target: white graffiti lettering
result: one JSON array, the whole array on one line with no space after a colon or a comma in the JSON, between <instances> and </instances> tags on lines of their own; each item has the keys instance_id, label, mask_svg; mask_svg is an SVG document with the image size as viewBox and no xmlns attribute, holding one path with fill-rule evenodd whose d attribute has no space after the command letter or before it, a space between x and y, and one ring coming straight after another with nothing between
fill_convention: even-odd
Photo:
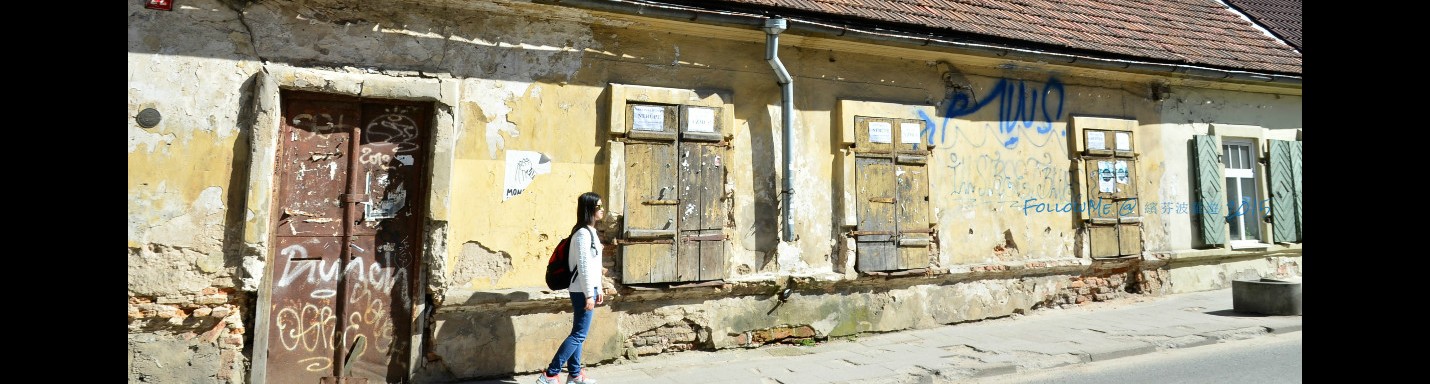
<instances>
[{"instance_id":1,"label":"white graffiti lettering","mask_svg":"<svg viewBox=\"0 0 1430 384\"><path fill-rule=\"evenodd\" d=\"M279 340L285 350L294 351L300 348L304 351L311 352L318 350L332 350L331 340L334 324L337 318L331 307L321 307L311 304L303 304L300 308L294 309L296 305L280 309L276 317L276 329Z\"/></svg>"}]
</instances>

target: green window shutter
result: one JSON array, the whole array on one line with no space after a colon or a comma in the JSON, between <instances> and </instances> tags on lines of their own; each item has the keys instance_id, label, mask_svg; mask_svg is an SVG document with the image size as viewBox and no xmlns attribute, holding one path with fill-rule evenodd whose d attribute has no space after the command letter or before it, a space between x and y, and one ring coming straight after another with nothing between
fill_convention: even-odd
<instances>
[{"instance_id":1,"label":"green window shutter","mask_svg":"<svg viewBox=\"0 0 1430 384\"><path fill-rule=\"evenodd\" d=\"M1302 213L1303 209L1302 200L1303 191L1302 176L1303 160L1302 149L1302 141L1294 141L1291 147L1294 179L1295 193L1296 219L1296 237L1299 241L1303 241L1302 228Z\"/></svg>"},{"instance_id":2,"label":"green window shutter","mask_svg":"<svg viewBox=\"0 0 1430 384\"><path fill-rule=\"evenodd\" d=\"M1269 140L1270 158L1271 219L1273 227L1274 242L1296 242L1300 241L1298 233L1297 207L1296 168L1291 142L1280 140Z\"/></svg>"},{"instance_id":3,"label":"green window shutter","mask_svg":"<svg viewBox=\"0 0 1430 384\"><path fill-rule=\"evenodd\" d=\"M1198 214L1203 241L1208 244L1226 244L1226 228L1225 213L1220 208L1225 200L1223 188L1222 165L1219 156L1219 146L1214 136L1208 135L1195 135L1194 140L1194 159L1197 171L1198 202L1201 207Z\"/></svg>"}]
</instances>

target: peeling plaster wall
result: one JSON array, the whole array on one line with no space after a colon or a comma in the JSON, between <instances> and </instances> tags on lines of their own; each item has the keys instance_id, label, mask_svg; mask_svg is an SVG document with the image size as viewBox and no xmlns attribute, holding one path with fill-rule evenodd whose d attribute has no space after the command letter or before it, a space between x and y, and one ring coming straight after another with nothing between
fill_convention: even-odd
<instances>
[{"instance_id":1,"label":"peeling plaster wall","mask_svg":"<svg viewBox=\"0 0 1430 384\"><path fill-rule=\"evenodd\" d=\"M127 91L127 262L129 309L129 381L134 382L244 382L247 375L247 359L243 353L245 325L250 319L246 295L231 291L236 284L239 261L233 246L240 229L242 199L248 182L235 177L246 173L248 134L243 130L251 118L244 112L252 75L260 66L251 59L252 48L237 14L219 2L188 2L174 13L145 10L140 1L129 4ZM147 107L157 110L163 117L156 126L145 128L136 123L136 116Z\"/></svg>"},{"instance_id":2,"label":"peeling plaster wall","mask_svg":"<svg viewBox=\"0 0 1430 384\"><path fill-rule=\"evenodd\" d=\"M1036 307L1081 302L1077 279L1103 273L1089 266L1076 215L1029 209L1029 203L1065 203L1077 195L1069 174L1073 115L1135 120L1140 198L1183 202L1192 196L1186 141L1217 127L1281 138L1302 128L1300 95L1226 90L1223 84L1174 80L1165 100L1154 100L1146 75L1135 76L785 35L779 54L795 80L793 200L796 242L779 241L783 145L780 89L765 57L762 31L666 23L517 1L354 2L333 0L241 2L198 0L164 13L130 3L128 46L128 258L130 302L157 297L178 304L216 289L257 290L264 261L262 239L239 239L246 222L270 208L263 205L269 185L248 178L256 159L271 159L273 148L249 148L255 130L274 129L254 111L256 78L267 72L283 87L420 100L450 98L451 137L435 156L450 156L450 174L433 174L434 197L427 247L436 254L422 266L439 310L431 339L442 362L422 366L421 378L466 377L534 369L548 359L568 318L561 293L527 294L543 288L542 273L549 252L573 225L576 195L611 188L610 83L727 94L734 106L725 182L730 194L726 281L741 285L783 285L792 276L830 284L868 282L852 271L852 244L844 237L847 169L838 110L841 99L897 104L886 117L926 120L929 125L930 212L938 230L935 264L946 279L923 285L805 290L769 317L769 296L712 291L642 293L640 303L617 303L599 310L587 361L605 361L658 350L734 347L783 333L813 332L819 337L926 327L1007 315ZM185 339L183 334L209 332L208 323L181 322L163 332L130 327L131 377L242 381L242 376L223 367L245 365L249 315L228 320L213 339ZM1171 275L1159 293L1219 288L1247 272L1300 274L1300 247L1270 263L1242 253L1221 261L1136 265L1150 276ZM1200 247L1191 215L1148 215L1142 228L1147 253L1173 253ZM505 183L517 151L538 153L550 166L513 194ZM229 298L155 312L181 314L245 301ZM192 345L229 357L159 353L168 345ZM157 127L140 128L134 116L152 106L165 116ZM619 273L615 245L607 248L607 284ZM161 371L188 359L200 359L192 373ZM420 94L418 84L437 83L442 95ZM607 242L618 230L613 219L602 226ZM1137 283L1114 280L1104 290Z\"/></svg>"},{"instance_id":3,"label":"peeling plaster wall","mask_svg":"<svg viewBox=\"0 0 1430 384\"><path fill-rule=\"evenodd\" d=\"M1257 280L1263 277L1284 276L1302 276L1302 257L1266 256L1258 258L1210 264L1196 264L1170 269L1168 293L1182 293L1231 288L1233 280Z\"/></svg>"},{"instance_id":4,"label":"peeling plaster wall","mask_svg":"<svg viewBox=\"0 0 1430 384\"><path fill-rule=\"evenodd\" d=\"M812 282L782 304L772 296L713 288L708 299L664 300L646 301L647 297L619 298L607 305L598 307L584 349L584 363L594 365L639 358L637 344L659 343L660 335L686 335L702 348L733 348L758 345L752 335L785 338L808 337L822 339L865 333L929 328L942 325L1009 316L1037 308L1052 308L1074 304L1078 284L1061 275L1031 278L993 279L951 284L933 284L896 288L876 284L855 286ZM434 351L443 369L425 379L433 381L494 376L514 372L533 372L543 369L569 329L569 309L557 309L554 302L540 305L482 305L457 311L440 311L436 315L438 344Z\"/></svg>"}]
</instances>

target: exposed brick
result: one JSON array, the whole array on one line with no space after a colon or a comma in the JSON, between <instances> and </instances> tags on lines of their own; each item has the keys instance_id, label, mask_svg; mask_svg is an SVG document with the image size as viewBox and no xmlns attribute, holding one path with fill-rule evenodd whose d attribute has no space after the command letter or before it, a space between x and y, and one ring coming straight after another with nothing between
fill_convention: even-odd
<instances>
[{"instance_id":1,"label":"exposed brick","mask_svg":"<svg viewBox=\"0 0 1430 384\"><path fill-rule=\"evenodd\" d=\"M218 293L220 291L215 287L206 287L201 290L201 294L204 295L213 295Z\"/></svg>"},{"instance_id":2,"label":"exposed brick","mask_svg":"<svg viewBox=\"0 0 1430 384\"><path fill-rule=\"evenodd\" d=\"M209 316L212 311L212 309L208 307L199 307L192 312L192 316L203 317Z\"/></svg>"},{"instance_id":3,"label":"exposed brick","mask_svg":"<svg viewBox=\"0 0 1430 384\"><path fill-rule=\"evenodd\" d=\"M1078 304L1082 304L1088 301L1089 301L1089 297L1085 295L1078 295L1076 299L1076 303Z\"/></svg>"},{"instance_id":4,"label":"exposed brick","mask_svg":"<svg viewBox=\"0 0 1430 384\"><path fill-rule=\"evenodd\" d=\"M218 294L216 295L211 295L199 298L195 301L199 304L217 305L222 304L226 304L229 300L229 296L225 294Z\"/></svg>"},{"instance_id":5,"label":"exposed brick","mask_svg":"<svg viewBox=\"0 0 1430 384\"><path fill-rule=\"evenodd\" d=\"M232 368L235 365L236 355L233 350L225 350L220 352L221 363L219 368L218 377L221 378L226 378L230 376Z\"/></svg>"},{"instance_id":6,"label":"exposed brick","mask_svg":"<svg viewBox=\"0 0 1430 384\"><path fill-rule=\"evenodd\" d=\"M201 337L205 342L210 343L215 342L222 332L225 321L218 321L211 329L203 333Z\"/></svg>"},{"instance_id":7,"label":"exposed brick","mask_svg":"<svg viewBox=\"0 0 1430 384\"><path fill-rule=\"evenodd\" d=\"M166 305L155 305L150 308L154 312L154 316L166 319L174 317L179 310L175 307Z\"/></svg>"},{"instance_id":8,"label":"exposed brick","mask_svg":"<svg viewBox=\"0 0 1430 384\"><path fill-rule=\"evenodd\" d=\"M781 327L778 328L771 329L771 339L775 340L788 338L793 334L789 328Z\"/></svg>"},{"instance_id":9,"label":"exposed brick","mask_svg":"<svg viewBox=\"0 0 1430 384\"><path fill-rule=\"evenodd\" d=\"M1086 284L1084 281L1080 280L1075 280L1070 283L1069 287L1072 288L1081 288L1085 286Z\"/></svg>"},{"instance_id":10,"label":"exposed brick","mask_svg":"<svg viewBox=\"0 0 1430 384\"><path fill-rule=\"evenodd\" d=\"M243 340L244 340L242 335L233 335L231 334L225 338L224 344L228 345L241 347L243 344Z\"/></svg>"},{"instance_id":11,"label":"exposed brick","mask_svg":"<svg viewBox=\"0 0 1430 384\"><path fill-rule=\"evenodd\" d=\"M229 315L231 310L229 306L219 306L221 307L216 307L211 310L211 316L218 318L223 318Z\"/></svg>"},{"instance_id":12,"label":"exposed brick","mask_svg":"<svg viewBox=\"0 0 1430 384\"><path fill-rule=\"evenodd\" d=\"M759 343L763 343L767 341L771 340L771 333L767 330L757 330L752 333L753 342Z\"/></svg>"},{"instance_id":13,"label":"exposed brick","mask_svg":"<svg viewBox=\"0 0 1430 384\"><path fill-rule=\"evenodd\" d=\"M741 333L734 337L735 344L740 345L745 345L749 344L749 340L746 333Z\"/></svg>"},{"instance_id":14,"label":"exposed brick","mask_svg":"<svg viewBox=\"0 0 1430 384\"><path fill-rule=\"evenodd\" d=\"M797 337L812 337L816 334L812 327L808 326L801 326L793 330L792 334Z\"/></svg>"}]
</instances>

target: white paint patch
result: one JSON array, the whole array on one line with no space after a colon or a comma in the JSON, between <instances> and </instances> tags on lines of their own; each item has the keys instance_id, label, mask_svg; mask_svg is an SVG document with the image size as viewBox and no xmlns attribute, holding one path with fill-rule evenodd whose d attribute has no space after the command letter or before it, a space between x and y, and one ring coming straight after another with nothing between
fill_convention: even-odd
<instances>
[{"instance_id":1,"label":"white paint patch","mask_svg":"<svg viewBox=\"0 0 1430 384\"><path fill-rule=\"evenodd\" d=\"M782 241L777 245L776 256L776 261L781 273L796 275L810 275L819 272L815 270L802 259L803 250L791 243Z\"/></svg>"},{"instance_id":2,"label":"white paint patch","mask_svg":"<svg viewBox=\"0 0 1430 384\"><path fill-rule=\"evenodd\" d=\"M329 173L328 171L330 180L336 180L336 172L338 168L336 162L330 162L328 163Z\"/></svg>"},{"instance_id":3,"label":"white paint patch","mask_svg":"<svg viewBox=\"0 0 1430 384\"><path fill-rule=\"evenodd\" d=\"M242 288L244 291L255 292L260 288L265 266L265 262L256 257L248 256L243 259L241 267L245 275L241 278Z\"/></svg>"},{"instance_id":4,"label":"white paint patch","mask_svg":"<svg viewBox=\"0 0 1430 384\"><path fill-rule=\"evenodd\" d=\"M188 143L194 132L211 132L221 140L237 133L237 118L243 95L232 90L240 88L259 64L217 57L228 57L222 53L230 54L237 49L227 41L211 45L211 52L221 53L209 58L204 55L175 55L164 51L158 54L128 53L128 97L131 106L153 103L162 116L161 126L185 127L185 130L173 130L178 142ZM203 79L194 79L195 74L203 74Z\"/></svg>"},{"instance_id":5,"label":"white paint patch","mask_svg":"<svg viewBox=\"0 0 1430 384\"><path fill-rule=\"evenodd\" d=\"M511 111L505 102L524 93L526 88L532 83L495 80L497 81L477 81L473 94L477 99L469 101L476 103L480 108L487 120L486 135L490 158L496 160L500 150L504 149L504 139L502 133L514 138L519 136L519 132L514 124L507 120L507 115Z\"/></svg>"},{"instance_id":6,"label":"white paint patch","mask_svg":"<svg viewBox=\"0 0 1430 384\"><path fill-rule=\"evenodd\" d=\"M414 157L411 155L399 155L394 157L402 164L406 166L410 166L414 164Z\"/></svg>"},{"instance_id":7,"label":"white paint patch","mask_svg":"<svg viewBox=\"0 0 1430 384\"><path fill-rule=\"evenodd\" d=\"M157 148L164 148L159 144L170 144L175 140L175 136L171 134L158 134L142 128L131 120L128 132L128 142L127 153L133 153L141 145L149 146L145 151L152 153Z\"/></svg>"},{"instance_id":8,"label":"white paint patch","mask_svg":"<svg viewBox=\"0 0 1430 384\"><path fill-rule=\"evenodd\" d=\"M129 241L133 243L150 243L192 248L199 252L219 252L221 246L224 205L222 188L215 186L204 188L192 202L182 202L180 193L168 191L166 183L162 182L152 190L138 190L130 192L128 202L129 211L127 232Z\"/></svg>"}]
</instances>

